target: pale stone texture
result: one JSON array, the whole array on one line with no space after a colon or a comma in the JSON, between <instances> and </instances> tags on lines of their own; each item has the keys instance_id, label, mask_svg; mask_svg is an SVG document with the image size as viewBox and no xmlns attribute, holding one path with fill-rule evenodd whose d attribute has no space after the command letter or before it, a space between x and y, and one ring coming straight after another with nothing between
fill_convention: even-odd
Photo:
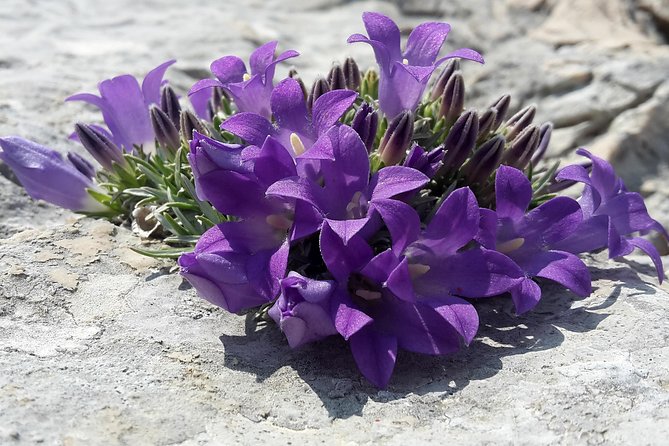
<instances>
[{"instance_id":1,"label":"pale stone texture","mask_svg":"<svg viewBox=\"0 0 669 446\"><path fill-rule=\"evenodd\" d=\"M231 315L202 301L171 270L173 263L142 258L127 248L140 243L127 229L89 220L75 222L72 214L42 203L32 203L19 187L0 176L0 424L0 444L170 444L402 444L459 442L466 444L663 444L669 436L669 352L667 343L669 287L658 287L644 256L620 263L606 261L604 254L591 259L595 289L591 297L577 301L569 293L551 285L536 312L516 318L507 299L480 302L482 326L475 343L457 356L437 358L402 353L388 391L376 391L361 378L344 343L334 339L292 352L274 326L258 328L243 317ZM652 215L669 224L668 169L669 37L667 0L412 0L388 2L319 0L222 2L45 0L41 1L3 0L0 8L0 135L18 134L62 150L84 151L67 138L75 121L100 121L97 112L82 104L61 102L68 94L95 90L97 81L125 72L140 76L167 58L179 59L167 76L182 95L195 80L207 76L210 61L227 53L245 57L254 46L278 38L281 49L295 48L304 55L291 61L308 83L334 61L353 55L364 68L373 64L369 47L345 44L348 34L363 31L360 13L373 9L396 17L405 35L423 20L447 20L454 26L445 50L466 46L483 52L487 64L463 63L469 107L484 107L503 92L513 95L512 110L536 102L539 121L551 119L557 123L550 155L573 158L573 149L581 144L610 159L630 186L646 195Z\"/></svg>"}]
</instances>

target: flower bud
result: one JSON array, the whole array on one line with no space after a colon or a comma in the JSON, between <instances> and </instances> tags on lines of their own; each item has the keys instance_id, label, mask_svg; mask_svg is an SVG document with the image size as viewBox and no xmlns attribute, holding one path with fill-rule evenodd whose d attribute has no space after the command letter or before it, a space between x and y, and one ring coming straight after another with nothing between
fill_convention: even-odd
<instances>
[{"instance_id":1,"label":"flower bud","mask_svg":"<svg viewBox=\"0 0 669 446\"><path fill-rule=\"evenodd\" d=\"M365 75L362 80L360 91L361 96L369 95L374 98L378 98L379 76L375 70L370 68L366 71Z\"/></svg>"},{"instance_id":2,"label":"flower bud","mask_svg":"<svg viewBox=\"0 0 669 446\"><path fill-rule=\"evenodd\" d=\"M214 117L217 113L220 108L221 110L222 102L225 99L229 100L229 97L221 87L216 86L212 88L212 95L207 105L208 109L208 113L210 117Z\"/></svg>"},{"instance_id":3,"label":"flower bud","mask_svg":"<svg viewBox=\"0 0 669 446\"><path fill-rule=\"evenodd\" d=\"M460 116L454 124L444 142L445 155L443 161L443 173L449 173L458 170L469 156L475 145L479 130L479 123L477 114L473 111L467 111Z\"/></svg>"},{"instance_id":4,"label":"flower bud","mask_svg":"<svg viewBox=\"0 0 669 446\"><path fill-rule=\"evenodd\" d=\"M463 173L470 184L484 184L496 168L499 166L506 142L505 138L501 135L496 135L481 145L475 152L463 168Z\"/></svg>"},{"instance_id":5,"label":"flower bud","mask_svg":"<svg viewBox=\"0 0 669 446\"><path fill-rule=\"evenodd\" d=\"M454 58L449 60L444 67L439 77L433 87L430 98L431 101L434 101L441 97L448 82L452 76L455 72L460 70L460 65L459 60Z\"/></svg>"},{"instance_id":6,"label":"flower bud","mask_svg":"<svg viewBox=\"0 0 669 446\"><path fill-rule=\"evenodd\" d=\"M67 155L68 160L72 163L76 169L87 177L93 179L96 173L93 165L85 159L77 154L73 152L68 152Z\"/></svg>"},{"instance_id":7,"label":"flower bud","mask_svg":"<svg viewBox=\"0 0 669 446\"><path fill-rule=\"evenodd\" d=\"M289 70L288 77L289 77L296 80L298 83L302 91L305 98L306 100L308 96L308 95L305 84L299 75L296 69L292 68Z\"/></svg>"},{"instance_id":8,"label":"flower bud","mask_svg":"<svg viewBox=\"0 0 669 446\"><path fill-rule=\"evenodd\" d=\"M530 160L539 143L540 133L539 128L535 125L531 125L523 130L512 142L510 146L506 151L502 159L502 163L516 168L521 170L526 167Z\"/></svg>"},{"instance_id":9,"label":"flower bud","mask_svg":"<svg viewBox=\"0 0 669 446\"><path fill-rule=\"evenodd\" d=\"M357 91L360 87L362 81L360 71L358 66L354 59L349 56L345 61L343 67L344 76L345 78L346 88L352 90Z\"/></svg>"},{"instance_id":10,"label":"flower bud","mask_svg":"<svg viewBox=\"0 0 669 446\"><path fill-rule=\"evenodd\" d=\"M373 148L378 127L378 114L374 111L373 107L366 103L363 103L358 109L355 114L352 121L351 126L359 135L368 151L369 153Z\"/></svg>"},{"instance_id":11,"label":"flower bud","mask_svg":"<svg viewBox=\"0 0 669 446\"><path fill-rule=\"evenodd\" d=\"M504 120L508 112L509 107L511 98L510 95L506 94L497 99L489 108L496 110L496 117L490 131L495 132L500 126Z\"/></svg>"},{"instance_id":12,"label":"flower bud","mask_svg":"<svg viewBox=\"0 0 669 446\"><path fill-rule=\"evenodd\" d=\"M494 124L497 118L497 111L493 108L488 108L484 113L479 116L479 131L477 141L484 141L490 134Z\"/></svg>"},{"instance_id":13,"label":"flower bud","mask_svg":"<svg viewBox=\"0 0 669 446\"><path fill-rule=\"evenodd\" d=\"M321 96L326 93L330 91L330 87L328 81L322 77L318 77L315 81L309 94L307 101L308 106L309 110L311 110L315 101Z\"/></svg>"},{"instance_id":14,"label":"flower bud","mask_svg":"<svg viewBox=\"0 0 669 446\"><path fill-rule=\"evenodd\" d=\"M447 126L454 123L463 110L464 106L464 98L465 92L464 79L460 73L454 73L449 79L445 86L442 96L442 100L439 115L445 118Z\"/></svg>"},{"instance_id":15,"label":"flower bud","mask_svg":"<svg viewBox=\"0 0 669 446\"><path fill-rule=\"evenodd\" d=\"M161 145L167 148L175 150L181 145L180 141L179 132L166 113L159 108L154 106L150 111L151 120L156 139L159 143Z\"/></svg>"},{"instance_id":16,"label":"flower bud","mask_svg":"<svg viewBox=\"0 0 669 446\"><path fill-rule=\"evenodd\" d=\"M443 149L441 146L427 152L420 146L418 144L414 143L403 163L403 167L409 167L417 170L432 178L442 165L442 161L444 153Z\"/></svg>"},{"instance_id":17,"label":"flower bud","mask_svg":"<svg viewBox=\"0 0 669 446\"><path fill-rule=\"evenodd\" d=\"M343 69L340 64L335 64L331 69L327 77L330 88L330 90L338 90L346 88L346 81Z\"/></svg>"},{"instance_id":18,"label":"flower bud","mask_svg":"<svg viewBox=\"0 0 669 446\"><path fill-rule=\"evenodd\" d=\"M180 121L180 129L181 137L186 141L192 140L193 136L193 131L196 131L201 134L206 135L208 134L204 126L197 116L188 110L183 110L181 114Z\"/></svg>"},{"instance_id":19,"label":"flower bud","mask_svg":"<svg viewBox=\"0 0 669 446\"><path fill-rule=\"evenodd\" d=\"M533 104L522 109L506 121L507 132L506 136L508 140L512 140L524 130L528 126L532 123L536 113L536 106Z\"/></svg>"},{"instance_id":20,"label":"flower bud","mask_svg":"<svg viewBox=\"0 0 669 446\"><path fill-rule=\"evenodd\" d=\"M546 122L540 127L540 131L539 144L532 157L531 161L532 165L538 164L543 158L548 148L552 134L553 126L552 122Z\"/></svg>"},{"instance_id":21,"label":"flower bud","mask_svg":"<svg viewBox=\"0 0 669 446\"><path fill-rule=\"evenodd\" d=\"M179 129L180 121L180 117L181 107L179 103L178 97L172 88L167 84L161 91L160 107L162 111L166 113L175 126Z\"/></svg>"},{"instance_id":22,"label":"flower bud","mask_svg":"<svg viewBox=\"0 0 669 446\"><path fill-rule=\"evenodd\" d=\"M111 171L114 162L122 166L126 164L126 162L122 155L122 150L101 131L94 127L83 123L77 123L75 126L75 132L79 140L84 147L103 168Z\"/></svg>"},{"instance_id":23,"label":"flower bud","mask_svg":"<svg viewBox=\"0 0 669 446\"><path fill-rule=\"evenodd\" d=\"M409 147L413 136L413 129L414 123L413 114L409 111L403 111L390 122L379 146L379 151L382 161L388 166L398 164L405 157L406 151Z\"/></svg>"}]
</instances>

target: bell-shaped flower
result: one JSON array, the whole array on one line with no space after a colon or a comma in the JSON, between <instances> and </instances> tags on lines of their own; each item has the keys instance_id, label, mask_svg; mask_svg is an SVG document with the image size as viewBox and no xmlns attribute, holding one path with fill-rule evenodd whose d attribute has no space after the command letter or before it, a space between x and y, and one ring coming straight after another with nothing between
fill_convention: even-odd
<instances>
[{"instance_id":1,"label":"bell-shaped flower","mask_svg":"<svg viewBox=\"0 0 669 446\"><path fill-rule=\"evenodd\" d=\"M337 333L330 316L330 298L335 288L334 281L314 280L303 276L295 272L290 272L287 277L280 281L281 293L276 302L270 309L268 313L286 336L289 344L293 349L309 343Z\"/></svg>"},{"instance_id":2,"label":"bell-shaped flower","mask_svg":"<svg viewBox=\"0 0 669 446\"><path fill-rule=\"evenodd\" d=\"M584 183L583 193L578 200L583 213L583 220L569 237L556 244L555 248L574 253L589 252L604 248L608 248L610 258L628 255L637 247L650 256L657 270L658 278L661 283L664 278L664 271L658 251L649 241L633 234L657 231L669 240L669 235L661 224L649 216L641 194L627 191L621 178L617 176L609 163L580 147L576 152L592 161L591 173L582 165L571 165L562 169L555 178L559 181L572 181Z\"/></svg>"},{"instance_id":3,"label":"bell-shaped flower","mask_svg":"<svg viewBox=\"0 0 669 446\"><path fill-rule=\"evenodd\" d=\"M495 180L496 212L485 209L480 210L484 214L483 231L488 230L491 237L485 236L481 243L508 256L521 268L525 275L523 282L510 291L517 313L521 314L533 308L541 298L541 289L531 278L538 277L552 280L561 284L579 296L584 297L591 293L591 279L587 266L574 254L553 247L561 241L573 234L583 219L581 209L576 201L567 197L556 197L527 212L533 195L531 183L523 172L515 168L502 165L497 171Z\"/></svg>"},{"instance_id":4,"label":"bell-shaped flower","mask_svg":"<svg viewBox=\"0 0 669 446\"><path fill-rule=\"evenodd\" d=\"M477 52L466 48L457 50L441 58L437 59L440 50L450 30L448 23L426 22L414 28L408 39L405 51L401 51L400 32L398 26L389 18L379 13L365 12L362 17L368 36L353 34L348 39L349 43L363 42L371 45L380 69L379 90L379 107L391 119L404 110L415 111L434 69L448 59L457 57L476 61L482 63L484 59Z\"/></svg>"},{"instance_id":5,"label":"bell-shaped flower","mask_svg":"<svg viewBox=\"0 0 669 446\"><path fill-rule=\"evenodd\" d=\"M10 167L28 194L34 199L40 199L61 207L78 212L87 213L104 212L106 208L90 196L86 189L96 189L90 175L90 164L75 156L64 159L59 152L36 143L16 136L0 138L0 159Z\"/></svg>"},{"instance_id":6,"label":"bell-shaped flower","mask_svg":"<svg viewBox=\"0 0 669 446\"><path fill-rule=\"evenodd\" d=\"M130 75L122 75L101 82L98 87L100 96L88 93L80 93L69 97L65 101L83 101L91 104L99 108L111 135L111 140L117 145L129 152L133 151L133 147L153 142L155 137L150 117L149 107L153 104L160 104L160 90L165 70L176 61L170 60L151 70L143 79L141 88L136 78Z\"/></svg>"},{"instance_id":7,"label":"bell-shaped flower","mask_svg":"<svg viewBox=\"0 0 669 446\"><path fill-rule=\"evenodd\" d=\"M221 124L221 129L228 131L240 137L249 144L260 146L269 135L275 138L285 147L292 149L295 156L299 156L311 147L318 138L332 127L351 106L357 97L356 92L349 90L339 90L328 92L319 97L315 100L311 112L307 108L303 92L297 80L288 78L279 83L271 93L271 111L277 125L273 125L265 116L255 113L239 113L230 117Z\"/></svg>"},{"instance_id":8,"label":"bell-shaped flower","mask_svg":"<svg viewBox=\"0 0 669 446\"><path fill-rule=\"evenodd\" d=\"M289 50L276 57L274 56L277 45L277 41L272 41L261 46L252 53L249 60L250 69L249 73L243 60L235 56L225 56L213 62L210 68L216 79L206 79L198 81L190 90L189 95L194 95L204 89L209 89L215 87L222 87L230 96L236 105L239 112L252 112L269 119L271 115L270 102L270 97L274 86L273 81L276 65L281 62L299 55L295 50Z\"/></svg>"}]
</instances>

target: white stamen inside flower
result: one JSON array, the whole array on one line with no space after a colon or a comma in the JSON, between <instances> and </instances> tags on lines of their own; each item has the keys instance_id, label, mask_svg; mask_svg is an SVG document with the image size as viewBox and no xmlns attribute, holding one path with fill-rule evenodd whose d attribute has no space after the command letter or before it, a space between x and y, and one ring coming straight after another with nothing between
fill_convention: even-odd
<instances>
[{"instance_id":1,"label":"white stamen inside flower","mask_svg":"<svg viewBox=\"0 0 669 446\"><path fill-rule=\"evenodd\" d=\"M271 214L266 217L267 224L275 228L282 230L287 230L291 228L293 222L289 218L284 215L276 214Z\"/></svg>"},{"instance_id":2,"label":"white stamen inside flower","mask_svg":"<svg viewBox=\"0 0 669 446\"><path fill-rule=\"evenodd\" d=\"M300 138L296 133L291 133L290 138L290 143L295 154L297 156L305 152L305 148L303 143Z\"/></svg>"},{"instance_id":3,"label":"white stamen inside flower","mask_svg":"<svg viewBox=\"0 0 669 446\"><path fill-rule=\"evenodd\" d=\"M244 73L243 76L243 81L247 81L250 80L251 76L249 73Z\"/></svg>"},{"instance_id":4,"label":"white stamen inside flower","mask_svg":"<svg viewBox=\"0 0 669 446\"><path fill-rule=\"evenodd\" d=\"M361 289L357 290L356 290L355 294L359 297L368 301L371 301L379 299L382 297L382 294L379 292Z\"/></svg>"},{"instance_id":5,"label":"white stamen inside flower","mask_svg":"<svg viewBox=\"0 0 669 446\"><path fill-rule=\"evenodd\" d=\"M516 250L523 246L525 239L523 238L516 238L502 243L497 245L496 249L498 252L506 254Z\"/></svg>"},{"instance_id":6,"label":"white stamen inside flower","mask_svg":"<svg viewBox=\"0 0 669 446\"><path fill-rule=\"evenodd\" d=\"M409 272L411 279L414 279L425 274L430 270L430 266L422 264L409 264L408 266Z\"/></svg>"},{"instance_id":7,"label":"white stamen inside flower","mask_svg":"<svg viewBox=\"0 0 669 446\"><path fill-rule=\"evenodd\" d=\"M408 59L404 58L402 61L402 62L404 65L408 65L409 64Z\"/></svg>"}]
</instances>

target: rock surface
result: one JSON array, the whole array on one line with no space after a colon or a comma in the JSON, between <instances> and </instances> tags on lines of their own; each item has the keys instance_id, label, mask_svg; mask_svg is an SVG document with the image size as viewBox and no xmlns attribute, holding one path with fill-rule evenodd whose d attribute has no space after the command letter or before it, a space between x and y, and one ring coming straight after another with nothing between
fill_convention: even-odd
<instances>
[{"instance_id":1,"label":"rock surface","mask_svg":"<svg viewBox=\"0 0 669 446\"><path fill-rule=\"evenodd\" d=\"M151 261L128 250L139 242L126 229L88 220L74 221L73 215L42 203L33 203L15 184L0 175L0 444L226 444L275 443L396 444L438 442L541 444L662 444L669 435L669 348L666 337L669 288L658 286L644 257L616 264L601 257L590 258L596 289L591 297L575 302L569 293L547 286L547 295L534 313L517 319L507 301L493 300L480 303L483 326L472 347L448 359L402 354L389 390L379 392L363 381L343 344L332 340L292 352L273 326L263 327L204 303L170 270L172 263ZM18 134L62 150L84 151L67 138L75 121L99 121L98 113L82 104L61 102L72 93L95 90L97 81L125 72L139 76L167 58L179 59L167 75L182 94L197 79L207 76L210 61L225 54L245 55L259 43L278 38L281 49L295 48L303 54L293 63L307 81L328 70L331 62L353 54L363 66L373 64L370 48L345 44L348 34L362 31L361 11L376 10L395 17L405 33L424 20L446 20L454 26L446 48L473 47L485 54L487 65L464 64L469 106L484 107L503 92L513 95L513 110L536 102L539 120L553 120L556 125L550 156L570 156L574 147L584 145L611 160L630 187L645 194L652 216L669 225L668 146L669 122L669 2L665 0L397 0L393 2L317 0L249 0L231 5L221 2L63 0L58 2L2 0L0 14L0 135Z\"/></svg>"}]
</instances>

